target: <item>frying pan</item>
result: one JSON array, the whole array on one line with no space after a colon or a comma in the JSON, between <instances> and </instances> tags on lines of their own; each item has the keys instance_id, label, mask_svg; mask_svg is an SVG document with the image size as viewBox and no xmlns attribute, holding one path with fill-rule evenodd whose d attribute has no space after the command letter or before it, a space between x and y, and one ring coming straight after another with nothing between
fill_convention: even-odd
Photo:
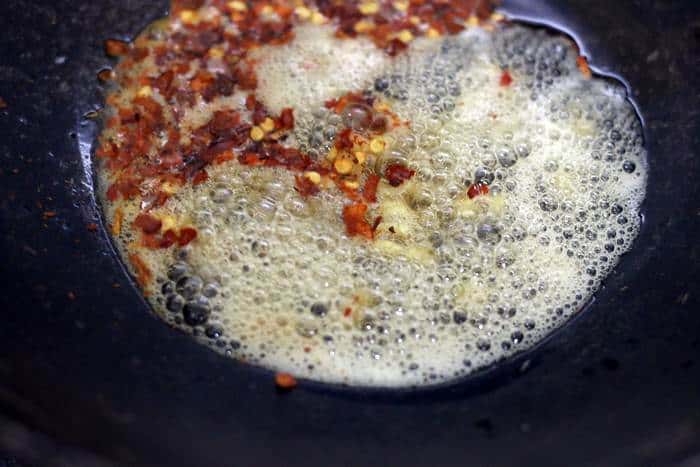
<instances>
[{"instance_id":1,"label":"frying pan","mask_svg":"<svg viewBox=\"0 0 700 467\"><path fill-rule=\"evenodd\" d=\"M82 2L67 0L4 0L0 6L0 95L8 106L0 111L0 349L0 450L36 466L204 466L452 465L621 466L700 465L700 308L698 304L700 191L697 184L700 144L698 73L700 69L700 6L699 2L636 0L504 1L501 10L516 17L557 25L576 39L597 71L624 77L643 119L650 160L650 178L641 234L589 306L539 347L464 380L437 388L412 391L347 389L306 382L287 395L275 392L270 372L227 360L170 328L152 315L109 244L94 197L90 155L98 125L83 115L100 107L102 96L94 74L110 63L101 50L104 38L131 37L166 12L167 1L109 0ZM94 232L85 226L94 222L100 227Z\"/></svg>"}]
</instances>

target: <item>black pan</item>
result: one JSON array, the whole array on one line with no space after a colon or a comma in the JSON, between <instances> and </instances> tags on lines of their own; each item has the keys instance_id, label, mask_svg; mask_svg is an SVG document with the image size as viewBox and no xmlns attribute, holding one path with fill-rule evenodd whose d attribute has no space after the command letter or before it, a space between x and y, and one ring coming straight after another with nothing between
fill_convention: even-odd
<instances>
[{"instance_id":1,"label":"black pan","mask_svg":"<svg viewBox=\"0 0 700 467\"><path fill-rule=\"evenodd\" d=\"M409 392L346 390L305 382L289 395L275 392L269 372L227 360L172 329L151 315L111 247L93 197L90 153L97 125L82 115L102 105L96 71L112 63L102 54L105 37L133 37L144 25L166 13L166 0L145 2L140 0L1 0L0 5L0 95L8 105L0 111L0 279L2 286L0 332L0 449L35 465L233 466L426 465L627 466L700 465L700 308L698 304L700 192L698 188L700 139L698 74L700 70L700 2L624 0L504 1L502 11L536 21L554 23L573 34L596 69L624 77L644 119L651 169L642 233L586 311L538 348L461 382L434 389ZM95 233L85 226L93 221L101 226Z\"/></svg>"}]
</instances>

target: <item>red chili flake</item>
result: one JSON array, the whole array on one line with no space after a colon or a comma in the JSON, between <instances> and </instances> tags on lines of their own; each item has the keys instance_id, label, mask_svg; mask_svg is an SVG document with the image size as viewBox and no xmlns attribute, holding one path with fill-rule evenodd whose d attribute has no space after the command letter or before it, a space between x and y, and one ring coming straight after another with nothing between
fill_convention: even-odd
<instances>
[{"instance_id":1,"label":"red chili flake","mask_svg":"<svg viewBox=\"0 0 700 467\"><path fill-rule=\"evenodd\" d=\"M232 151L228 150L219 154L215 157L214 162L216 164L221 164L228 161L233 160L235 157Z\"/></svg>"},{"instance_id":2,"label":"red chili flake","mask_svg":"<svg viewBox=\"0 0 700 467\"><path fill-rule=\"evenodd\" d=\"M583 75L585 79L590 79L592 76L592 72L588 64L586 57L582 56L578 56L576 60L576 63L579 70Z\"/></svg>"},{"instance_id":3,"label":"red chili flake","mask_svg":"<svg viewBox=\"0 0 700 467\"><path fill-rule=\"evenodd\" d=\"M96 223L92 222L86 225L87 230L92 232L97 231L98 227L98 226Z\"/></svg>"},{"instance_id":4,"label":"red chili flake","mask_svg":"<svg viewBox=\"0 0 700 467\"><path fill-rule=\"evenodd\" d=\"M376 195L378 184L380 180L379 176L375 174L372 174L367 177L363 189L363 197L367 202L372 203L377 201Z\"/></svg>"},{"instance_id":5,"label":"red chili flake","mask_svg":"<svg viewBox=\"0 0 700 467\"><path fill-rule=\"evenodd\" d=\"M493 11L494 6L500 2L500 0L496 0L484 1L476 1L476 16L480 19L484 20L489 18Z\"/></svg>"},{"instance_id":6,"label":"red chili flake","mask_svg":"<svg viewBox=\"0 0 700 467\"><path fill-rule=\"evenodd\" d=\"M161 248L167 248L171 246L177 242L178 238L176 233L173 229L168 229L163 235L160 241L159 246Z\"/></svg>"},{"instance_id":7,"label":"red chili flake","mask_svg":"<svg viewBox=\"0 0 700 467\"><path fill-rule=\"evenodd\" d=\"M166 169L175 168L179 166L183 163L183 158L181 154L174 152L168 152L164 151L160 157L160 167Z\"/></svg>"},{"instance_id":8,"label":"red chili flake","mask_svg":"<svg viewBox=\"0 0 700 467\"><path fill-rule=\"evenodd\" d=\"M144 233L149 234L154 234L160 231L162 224L161 220L154 217L149 214L145 213L140 213L135 219L133 223L134 226L141 229Z\"/></svg>"},{"instance_id":9,"label":"red chili flake","mask_svg":"<svg viewBox=\"0 0 700 467\"><path fill-rule=\"evenodd\" d=\"M260 105L256 106L256 107L252 114L252 120L255 125L259 125L260 124L268 117L268 113L264 106Z\"/></svg>"},{"instance_id":10,"label":"red chili flake","mask_svg":"<svg viewBox=\"0 0 700 467\"><path fill-rule=\"evenodd\" d=\"M343 316L347 317L351 315L352 313L352 309L349 307L347 307L344 309Z\"/></svg>"},{"instance_id":11,"label":"red chili flake","mask_svg":"<svg viewBox=\"0 0 700 467\"><path fill-rule=\"evenodd\" d=\"M158 191L154 196L154 198L151 204L152 207L158 207L163 205L169 198L170 196L171 195L162 191Z\"/></svg>"},{"instance_id":12,"label":"red chili flake","mask_svg":"<svg viewBox=\"0 0 700 467\"><path fill-rule=\"evenodd\" d=\"M137 281L142 288L144 288L148 285L152 278L152 273L146 264L139 255L135 253L131 253L129 256L129 262L133 265L135 272Z\"/></svg>"},{"instance_id":13,"label":"red chili flake","mask_svg":"<svg viewBox=\"0 0 700 467\"><path fill-rule=\"evenodd\" d=\"M374 221L372 227L372 232L374 233L379 225L382 221L383 220L382 216L378 216Z\"/></svg>"},{"instance_id":14,"label":"red chili flake","mask_svg":"<svg viewBox=\"0 0 700 467\"><path fill-rule=\"evenodd\" d=\"M346 231L349 236L362 236L368 239L373 239L373 230L372 228L365 218L368 208L366 204L362 203L355 203L344 206L343 211L343 220L346 227Z\"/></svg>"},{"instance_id":15,"label":"red chili flake","mask_svg":"<svg viewBox=\"0 0 700 467\"><path fill-rule=\"evenodd\" d=\"M393 39L387 44L386 49L387 53L392 57L397 55L401 52L407 49L408 45L402 41L398 39Z\"/></svg>"},{"instance_id":16,"label":"red chili flake","mask_svg":"<svg viewBox=\"0 0 700 467\"><path fill-rule=\"evenodd\" d=\"M212 82L206 89L202 91L202 96L206 102L211 102L216 96L229 96L232 94L236 84L234 80L223 74L217 73Z\"/></svg>"},{"instance_id":17,"label":"red chili flake","mask_svg":"<svg viewBox=\"0 0 700 467\"><path fill-rule=\"evenodd\" d=\"M386 132L388 125L388 120L385 116L381 115L376 115L373 119L369 127L373 131L381 134Z\"/></svg>"},{"instance_id":18,"label":"red chili flake","mask_svg":"<svg viewBox=\"0 0 700 467\"><path fill-rule=\"evenodd\" d=\"M485 195L489 193L489 189L487 184L482 183L475 183L470 186L467 191L467 196L471 199L481 195Z\"/></svg>"},{"instance_id":19,"label":"red chili flake","mask_svg":"<svg viewBox=\"0 0 700 467\"><path fill-rule=\"evenodd\" d=\"M260 165L262 162L261 158L257 154L253 152L247 152L239 156L238 161L243 165Z\"/></svg>"},{"instance_id":20,"label":"red chili flake","mask_svg":"<svg viewBox=\"0 0 700 467\"><path fill-rule=\"evenodd\" d=\"M512 82L513 81L512 77L508 71L507 70L503 70L499 82L500 86L505 87L509 86Z\"/></svg>"},{"instance_id":21,"label":"red chili flake","mask_svg":"<svg viewBox=\"0 0 700 467\"><path fill-rule=\"evenodd\" d=\"M291 374L285 373L276 373L275 378L275 384L278 389L284 391L289 391L297 386L297 382L295 378Z\"/></svg>"},{"instance_id":22,"label":"red chili flake","mask_svg":"<svg viewBox=\"0 0 700 467\"><path fill-rule=\"evenodd\" d=\"M114 71L108 68L104 69L100 70L97 75L99 81L103 82L107 82L112 80L116 77Z\"/></svg>"},{"instance_id":23,"label":"red chili flake","mask_svg":"<svg viewBox=\"0 0 700 467\"><path fill-rule=\"evenodd\" d=\"M200 170L193 176L192 181L193 185L195 186L205 182L208 178L208 174L206 170Z\"/></svg>"},{"instance_id":24,"label":"red chili flake","mask_svg":"<svg viewBox=\"0 0 700 467\"><path fill-rule=\"evenodd\" d=\"M201 22L197 27L189 27L187 32L177 33L173 34L172 38L173 42L183 50L189 57L187 58L203 57L211 47L223 39L223 35L214 23Z\"/></svg>"},{"instance_id":25,"label":"red chili flake","mask_svg":"<svg viewBox=\"0 0 700 467\"><path fill-rule=\"evenodd\" d=\"M118 112L119 120L122 125L133 123L139 122L140 117L139 113L132 109L120 108Z\"/></svg>"},{"instance_id":26,"label":"red chili flake","mask_svg":"<svg viewBox=\"0 0 700 467\"><path fill-rule=\"evenodd\" d=\"M325 100L324 105L325 107L330 110L331 109L335 109L339 102L339 100L337 99L330 99L326 101Z\"/></svg>"},{"instance_id":27,"label":"red chili flake","mask_svg":"<svg viewBox=\"0 0 700 467\"><path fill-rule=\"evenodd\" d=\"M333 111L338 114L341 114L345 109L348 104L363 104L371 108L374 103L375 97L368 94L356 92L348 92L337 99L326 100L324 104L326 108Z\"/></svg>"},{"instance_id":28,"label":"red chili flake","mask_svg":"<svg viewBox=\"0 0 700 467\"><path fill-rule=\"evenodd\" d=\"M142 48L138 47L132 50L131 57L135 60L133 61L139 62L146 58L148 56L149 52L150 51L146 48Z\"/></svg>"},{"instance_id":29,"label":"red chili flake","mask_svg":"<svg viewBox=\"0 0 700 467\"><path fill-rule=\"evenodd\" d=\"M303 197L305 197L317 194L320 191L318 186L315 184L308 178L302 175L296 175L295 178L295 190Z\"/></svg>"},{"instance_id":30,"label":"red chili flake","mask_svg":"<svg viewBox=\"0 0 700 467\"><path fill-rule=\"evenodd\" d=\"M8 107L8 105L5 100L1 97L0 98L0 109L3 109Z\"/></svg>"},{"instance_id":31,"label":"red chili flake","mask_svg":"<svg viewBox=\"0 0 700 467\"><path fill-rule=\"evenodd\" d=\"M293 109L289 108L282 109L282 111L279 118L280 128L285 130L289 130L294 129L295 121L293 113Z\"/></svg>"},{"instance_id":32,"label":"red chili flake","mask_svg":"<svg viewBox=\"0 0 700 467\"><path fill-rule=\"evenodd\" d=\"M150 97L137 97L133 99L133 103L143 109L149 117L156 121L162 120L162 106L154 99Z\"/></svg>"},{"instance_id":33,"label":"red chili flake","mask_svg":"<svg viewBox=\"0 0 700 467\"><path fill-rule=\"evenodd\" d=\"M400 186L404 181L408 180L415 175L415 171L404 166L400 164L389 164L385 170L385 176L389 182L390 186L396 187Z\"/></svg>"},{"instance_id":34,"label":"red chili flake","mask_svg":"<svg viewBox=\"0 0 700 467\"><path fill-rule=\"evenodd\" d=\"M177 12L187 9L191 10L195 10L201 7L205 2L205 0L172 0L172 11Z\"/></svg>"},{"instance_id":35,"label":"red chili flake","mask_svg":"<svg viewBox=\"0 0 700 467\"><path fill-rule=\"evenodd\" d=\"M141 240L141 245L146 248L151 249L156 249L160 248L161 240L156 234L143 234Z\"/></svg>"},{"instance_id":36,"label":"red chili flake","mask_svg":"<svg viewBox=\"0 0 700 467\"><path fill-rule=\"evenodd\" d=\"M252 119L254 124L257 125L263 122L268 115L267 110L261 102L257 101L254 94L249 94L246 99L246 109L252 112Z\"/></svg>"},{"instance_id":37,"label":"red chili flake","mask_svg":"<svg viewBox=\"0 0 700 467\"><path fill-rule=\"evenodd\" d=\"M243 66L236 67L233 72L233 77L241 88L245 90L253 90L257 88L257 78L252 64L248 63Z\"/></svg>"},{"instance_id":38,"label":"red chili flake","mask_svg":"<svg viewBox=\"0 0 700 467\"><path fill-rule=\"evenodd\" d=\"M190 87L192 91L201 93L208 87L213 84L214 80L214 75L204 70L200 70L190 81Z\"/></svg>"},{"instance_id":39,"label":"red chili flake","mask_svg":"<svg viewBox=\"0 0 700 467\"><path fill-rule=\"evenodd\" d=\"M246 98L245 104L247 110L251 110L255 109L256 103L257 102L254 94L248 94Z\"/></svg>"},{"instance_id":40,"label":"red chili flake","mask_svg":"<svg viewBox=\"0 0 700 467\"><path fill-rule=\"evenodd\" d=\"M52 218L56 216L57 215L56 211L45 211L43 214L44 218Z\"/></svg>"},{"instance_id":41,"label":"red chili flake","mask_svg":"<svg viewBox=\"0 0 700 467\"><path fill-rule=\"evenodd\" d=\"M310 347L304 347L304 352L308 353L312 350L311 349Z\"/></svg>"},{"instance_id":42,"label":"red chili flake","mask_svg":"<svg viewBox=\"0 0 700 467\"><path fill-rule=\"evenodd\" d=\"M152 80L152 86L157 89L167 100L171 97L174 90L172 86L175 75L174 70L167 70L156 78Z\"/></svg>"},{"instance_id":43,"label":"red chili flake","mask_svg":"<svg viewBox=\"0 0 700 467\"><path fill-rule=\"evenodd\" d=\"M121 194L124 198L128 199L140 193L138 187L133 184L128 180L118 180L111 185L107 190L107 198L111 201L116 201Z\"/></svg>"},{"instance_id":44,"label":"red chili flake","mask_svg":"<svg viewBox=\"0 0 700 467\"><path fill-rule=\"evenodd\" d=\"M348 187L342 179L336 178L335 182L338 189L344 194L346 198L354 202L358 202L362 201L362 198L358 192L358 190L354 188Z\"/></svg>"},{"instance_id":45,"label":"red chili flake","mask_svg":"<svg viewBox=\"0 0 700 467\"><path fill-rule=\"evenodd\" d=\"M340 150L345 149L351 149L354 144L351 137L352 135L352 128L345 128L338 134L335 140L335 147Z\"/></svg>"},{"instance_id":46,"label":"red chili flake","mask_svg":"<svg viewBox=\"0 0 700 467\"><path fill-rule=\"evenodd\" d=\"M188 244L197 237L197 231L193 228L188 227L180 229L180 233L178 237L178 246L184 246Z\"/></svg>"},{"instance_id":47,"label":"red chili flake","mask_svg":"<svg viewBox=\"0 0 700 467\"><path fill-rule=\"evenodd\" d=\"M124 41L120 40L113 39L109 39L104 42L104 46L106 54L112 57L119 57L125 55L129 52L130 47L128 43Z\"/></svg>"}]
</instances>

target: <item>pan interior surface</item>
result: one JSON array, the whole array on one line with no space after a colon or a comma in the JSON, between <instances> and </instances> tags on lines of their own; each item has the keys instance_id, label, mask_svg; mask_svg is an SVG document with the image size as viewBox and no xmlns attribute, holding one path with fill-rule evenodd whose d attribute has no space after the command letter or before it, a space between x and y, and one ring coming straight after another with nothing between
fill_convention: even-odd
<instances>
[{"instance_id":1,"label":"pan interior surface","mask_svg":"<svg viewBox=\"0 0 700 467\"><path fill-rule=\"evenodd\" d=\"M4 60L0 64L0 181L0 277L3 289L0 345L0 449L31 465L182 466L220 465L228 460L238 465L328 466L333 464L434 466L485 465L589 466L610 465L639 466L693 465L700 450L699 393L700 382L698 302L700 206L700 117L700 97L694 77L700 68L700 3L687 1L578 0L562 1L504 0L501 10L510 17L552 25L574 37L594 70L623 77L643 116L650 177L643 209L644 219L636 241L595 294L595 304L537 347L459 382L420 391L337 388L302 380L293 392L277 394L269 371L222 357L154 317L115 253L100 208L94 199L90 148L100 132L95 120L85 117L105 104L95 73L116 63L104 55L104 37L132 39L149 23L167 14L168 1L104 0L98 2L6 0L0 3L0 51Z\"/></svg>"}]
</instances>

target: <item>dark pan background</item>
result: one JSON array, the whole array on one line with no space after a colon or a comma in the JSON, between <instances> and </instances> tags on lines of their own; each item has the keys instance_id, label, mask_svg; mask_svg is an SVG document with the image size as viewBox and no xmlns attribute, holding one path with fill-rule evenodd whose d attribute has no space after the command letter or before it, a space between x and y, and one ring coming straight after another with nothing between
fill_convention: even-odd
<instances>
[{"instance_id":1,"label":"dark pan background","mask_svg":"<svg viewBox=\"0 0 700 467\"><path fill-rule=\"evenodd\" d=\"M143 466L238 466L421 465L626 466L700 465L700 334L699 277L700 191L698 187L700 138L700 1L606 0L552 1L505 0L504 11L556 21L581 39L591 62L599 69L626 77L645 120L651 167L644 228L633 249L607 281L592 306L536 350L461 383L425 392L344 391L309 383L286 395L276 394L267 371L233 363L172 330L151 315L118 261L102 228L91 190L92 178L84 159L97 128L81 115L101 105L95 73L110 62L101 51L105 37L133 37L144 25L166 12L166 1L124 0L78 1L0 0L0 95L8 104L0 116L0 450L38 466L126 465ZM96 233L85 228L90 221L101 225ZM11 458L0 466L17 466Z\"/></svg>"}]
</instances>

